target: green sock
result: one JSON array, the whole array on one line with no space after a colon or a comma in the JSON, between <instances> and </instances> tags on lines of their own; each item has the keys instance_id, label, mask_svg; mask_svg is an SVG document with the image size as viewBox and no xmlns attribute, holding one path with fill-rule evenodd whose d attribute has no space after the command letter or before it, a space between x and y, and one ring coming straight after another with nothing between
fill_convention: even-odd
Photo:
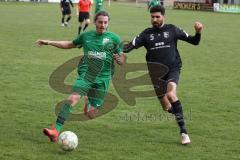
<instances>
[{"instance_id":1,"label":"green sock","mask_svg":"<svg viewBox=\"0 0 240 160\"><path fill-rule=\"evenodd\" d=\"M59 133L61 129L62 128L62 124L57 122L56 123L56 129Z\"/></svg>"},{"instance_id":2,"label":"green sock","mask_svg":"<svg viewBox=\"0 0 240 160\"><path fill-rule=\"evenodd\" d=\"M58 115L56 122L56 127L57 131L61 132L59 131L61 130L63 123L64 125L65 120L67 120L71 112L72 108L70 104L69 103L65 103L61 108L61 109Z\"/></svg>"}]
</instances>

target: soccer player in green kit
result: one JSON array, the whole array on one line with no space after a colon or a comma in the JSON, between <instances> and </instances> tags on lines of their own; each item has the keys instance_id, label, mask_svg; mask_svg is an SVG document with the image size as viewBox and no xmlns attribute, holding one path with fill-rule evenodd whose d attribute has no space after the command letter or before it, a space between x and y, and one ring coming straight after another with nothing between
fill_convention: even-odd
<instances>
[{"instance_id":1,"label":"soccer player in green kit","mask_svg":"<svg viewBox=\"0 0 240 160\"><path fill-rule=\"evenodd\" d=\"M90 118L94 118L94 116L98 111L104 102L104 98L107 92L108 87L114 71L114 59L117 64L121 65L125 63L125 56L122 51L122 47L121 42L119 36L111 32L107 31L108 24L110 19L108 13L104 11L100 11L95 15L94 22L96 30L89 31L81 34L78 37L72 41L58 41L44 40L40 39L35 42L40 46L45 45L50 45L59 48L64 49L68 49L80 47L83 47L84 55L80 62L78 69L78 73L79 75L74 86L72 90L72 94L68 97L68 101L62 106L57 118L56 123L57 124L50 129L46 128L43 129L43 133L53 142L56 142L63 124L68 118L71 112L72 107L77 104L81 97L85 97L84 110L85 114ZM91 96L89 96L89 92L91 92Z\"/></svg>"},{"instance_id":2,"label":"soccer player in green kit","mask_svg":"<svg viewBox=\"0 0 240 160\"><path fill-rule=\"evenodd\" d=\"M101 0L95 0L96 5L95 6L95 14L96 14L100 11L102 10L103 2L105 1Z\"/></svg>"}]
</instances>

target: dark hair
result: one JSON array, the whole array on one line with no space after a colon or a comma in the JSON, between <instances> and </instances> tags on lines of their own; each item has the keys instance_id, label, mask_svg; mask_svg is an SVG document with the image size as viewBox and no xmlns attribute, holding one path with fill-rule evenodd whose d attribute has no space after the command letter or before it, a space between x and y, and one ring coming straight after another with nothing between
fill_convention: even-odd
<instances>
[{"instance_id":1,"label":"dark hair","mask_svg":"<svg viewBox=\"0 0 240 160\"><path fill-rule=\"evenodd\" d=\"M109 21L110 19L109 14L105 11L101 11L97 12L97 13L94 18L94 23L96 21L99 16L107 16Z\"/></svg>"},{"instance_id":2,"label":"dark hair","mask_svg":"<svg viewBox=\"0 0 240 160\"><path fill-rule=\"evenodd\" d=\"M159 12L163 15L165 15L165 8L162 6L159 5L151 7L150 12L151 13Z\"/></svg>"}]
</instances>

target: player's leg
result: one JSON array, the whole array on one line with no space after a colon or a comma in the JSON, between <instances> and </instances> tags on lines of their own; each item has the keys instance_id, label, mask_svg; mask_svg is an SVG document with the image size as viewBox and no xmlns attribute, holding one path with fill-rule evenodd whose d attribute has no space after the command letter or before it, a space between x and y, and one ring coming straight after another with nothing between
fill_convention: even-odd
<instances>
[{"instance_id":1,"label":"player's leg","mask_svg":"<svg viewBox=\"0 0 240 160\"><path fill-rule=\"evenodd\" d=\"M171 104L168 99L166 95L162 96L164 97L159 97L159 100L164 111L168 111L169 113L173 113L173 110Z\"/></svg>"},{"instance_id":2,"label":"player's leg","mask_svg":"<svg viewBox=\"0 0 240 160\"><path fill-rule=\"evenodd\" d=\"M79 22L78 33L79 35L81 33L82 27L83 22Z\"/></svg>"},{"instance_id":3,"label":"player's leg","mask_svg":"<svg viewBox=\"0 0 240 160\"><path fill-rule=\"evenodd\" d=\"M104 99L107 93L108 88L110 79L103 79L99 80L98 78L97 83L94 83L94 87L89 91L88 95L87 108L85 114L91 119L95 118L101 107L103 107Z\"/></svg>"},{"instance_id":4,"label":"player's leg","mask_svg":"<svg viewBox=\"0 0 240 160\"><path fill-rule=\"evenodd\" d=\"M100 11L102 10L102 5L96 5L95 10L95 14L96 14Z\"/></svg>"},{"instance_id":5,"label":"player's leg","mask_svg":"<svg viewBox=\"0 0 240 160\"><path fill-rule=\"evenodd\" d=\"M88 96L84 96L84 104L83 111L86 116L91 119L93 119L97 113L98 111L98 109L94 109L96 108L91 105L92 104L91 100L92 102L91 97L89 102Z\"/></svg>"},{"instance_id":6,"label":"player's leg","mask_svg":"<svg viewBox=\"0 0 240 160\"><path fill-rule=\"evenodd\" d=\"M179 79L180 74L180 70L179 69L175 69L173 70L169 70L167 74L163 77L162 78L166 83L166 88L165 93L163 97L160 97L160 102L163 108L163 110L170 112L168 113L173 113L174 109L173 111L172 103L177 101L178 99L176 93L177 86Z\"/></svg>"},{"instance_id":7,"label":"player's leg","mask_svg":"<svg viewBox=\"0 0 240 160\"><path fill-rule=\"evenodd\" d=\"M84 32L85 30L89 25L90 23L90 19L86 19L84 28L83 29Z\"/></svg>"},{"instance_id":8,"label":"player's leg","mask_svg":"<svg viewBox=\"0 0 240 160\"><path fill-rule=\"evenodd\" d=\"M169 76L169 70L168 68L161 65L162 64L148 62L147 64L148 66L149 75L151 79L152 85L154 86L154 90L162 107L164 111L168 111L168 112L172 113L172 109L171 104L166 96Z\"/></svg>"},{"instance_id":9,"label":"player's leg","mask_svg":"<svg viewBox=\"0 0 240 160\"><path fill-rule=\"evenodd\" d=\"M85 25L83 29L83 31L89 26L90 22L90 17L89 12L86 12L85 15Z\"/></svg>"},{"instance_id":10,"label":"player's leg","mask_svg":"<svg viewBox=\"0 0 240 160\"><path fill-rule=\"evenodd\" d=\"M182 106L180 100L178 98L176 93L177 85L175 82L169 82L168 85L168 89L166 95L168 99L171 104L173 113L174 114L178 125L180 129L181 138L182 144L186 144L190 143L190 139L187 133L187 131L185 127L184 116Z\"/></svg>"},{"instance_id":11,"label":"player's leg","mask_svg":"<svg viewBox=\"0 0 240 160\"><path fill-rule=\"evenodd\" d=\"M63 9L62 14L61 22L61 26L65 27L63 26L65 26L64 21L65 23L65 17L66 13L65 15L65 9Z\"/></svg>"},{"instance_id":12,"label":"player's leg","mask_svg":"<svg viewBox=\"0 0 240 160\"><path fill-rule=\"evenodd\" d=\"M97 114L98 113L101 106L98 106L99 102L95 102L99 100L97 100L93 98L88 98L86 102L86 108L84 108L84 112L87 117L91 119L95 118Z\"/></svg>"},{"instance_id":13,"label":"player's leg","mask_svg":"<svg viewBox=\"0 0 240 160\"><path fill-rule=\"evenodd\" d=\"M66 23L68 26L68 24L71 19L71 14L68 14L68 18L67 18Z\"/></svg>"},{"instance_id":14,"label":"player's leg","mask_svg":"<svg viewBox=\"0 0 240 160\"><path fill-rule=\"evenodd\" d=\"M50 128L52 129L45 128L44 127L43 132L46 136L50 137L49 138L52 142L56 142L58 137L63 124L68 118L71 112L73 106L75 106L78 102L81 97L78 92L73 92L68 98L67 102L63 104L57 117L56 123L55 127Z\"/></svg>"},{"instance_id":15,"label":"player's leg","mask_svg":"<svg viewBox=\"0 0 240 160\"><path fill-rule=\"evenodd\" d=\"M97 5L95 8L95 15L98 11L99 13L99 7Z\"/></svg>"},{"instance_id":16,"label":"player's leg","mask_svg":"<svg viewBox=\"0 0 240 160\"><path fill-rule=\"evenodd\" d=\"M89 101L88 103L88 97L86 96L84 96L84 100L83 109L84 114L86 115L88 110L88 105Z\"/></svg>"},{"instance_id":17,"label":"player's leg","mask_svg":"<svg viewBox=\"0 0 240 160\"><path fill-rule=\"evenodd\" d=\"M56 128L59 132L61 130L62 126L64 123L68 118L71 112L72 108L73 107L78 103L81 97L78 92L73 92L68 98L67 102L62 106L60 111L57 117L56 124Z\"/></svg>"},{"instance_id":18,"label":"player's leg","mask_svg":"<svg viewBox=\"0 0 240 160\"><path fill-rule=\"evenodd\" d=\"M169 82L167 86L167 91L166 96L169 101L171 104L172 109L173 113L175 116L177 122L180 128L180 133L187 133L185 127L184 119L183 114L182 106L180 101L178 99L176 92L177 88L177 84L174 82Z\"/></svg>"},{"instance_id":19,"label":"player's leg","mask_svg":"<svg viewBox=\"0 0 240 160\"><path fill-rule=\"evenodd\" d=\"M44 128L43 132L44 132L45 135L49 137L52 142L56 142L60 131L64 123L68 118L71 112L73 106L75 106L78 102L80 100L81 96L85 95L88 91L90 87L89 84L82 79L80 78L78 78L73 86L72 90L72 94L68 97L67 101L62 105L59 113L58 114L55 127L53 125L52 129Z\"/></svg>"},{"instance_id":20,"label":"player's leg","mask_svg":"<svg viewBox=\"0 0 240 160\"><path fill-rule=\"evenodd\" d=\"M78 16L79 25L78 30L78 34L80 34L82 27L82 26L84 19L84 13L83 12L79 12L79 18Z\"/></svg>"},{"instance_id":21,"label":"player's leg","mask_svg":"<svg viewBox=\"0 0 240 160\"><path fill-rule=\"evenodd\" d=\"M166 94L162 97L160 97L160 102L164 110L175 115L176 120L180 129L182 144L185 144L190 143L190 140L186 130L185 125L182 106L177 96L177 86L179 79L180 73L180 69L175 68L175 69L170 70L167 75L165 75L162 79L166 81L167 81L167 87Z\"/></svg>"},{"instance_id":22,"label":"player's leg","mask_svg":"<svg viewBox=\"0 0 240 160\"><path fill-rule=\"evenodd\" d=\"M71 11L70 6L67 11L67 17L68 15L66 22L65 21L65 26L68 26L68 24L71 18Z\"/></svg>"}]
</instances>

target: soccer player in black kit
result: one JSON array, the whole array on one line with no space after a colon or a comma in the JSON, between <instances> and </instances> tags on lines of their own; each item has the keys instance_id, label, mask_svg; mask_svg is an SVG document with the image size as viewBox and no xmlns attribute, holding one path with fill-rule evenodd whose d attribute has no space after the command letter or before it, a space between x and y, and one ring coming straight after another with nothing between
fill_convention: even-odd
<instances>
[{"instance_id":1,"label":"soccer player in black kit","mask_svg":"<svg viewBox=\"0 0 240 160\"><path fill-rule=\"evenodd\" d=\"M61 0L60 2L60 6L62 13L62 15L61 24L62 22L61 26L65 27L63 26L67 27L69 22L71 18L71 11L70 4L73 8L74 6L71 0ZM68 16L66 21L65 22L65 18L66 14Z\"/></svg>"},{"instance_id":2,"label":"soccer player in black kit","mask_svg":"<svg viewBox=\"0 0 240 160\"><path fill-rule=\"evenodd\" d=\"M152 27L146 29L142 32L129 43L124 45L124 52L127 53L134 49L144 46L147 51L146 55L146 59L148 66L149 73L153 72L151 68L155 68L148 65L154 63L162 64L168 68L168 72L162 77L160 74L157 78L149 74L151 78L154 87L162 84L156 84L156 80L154 83L153 81L160 78L166 82L166 89L163 95L158 95L155 88L155 91L164 110L175 115L176 120L180 129L181 143L184 144L188 144L191 142L185 126L182 106L180 101L177 96L176 91L180 73L182 63L177 47L177 41L182 40L194 45L198 45L200 41L201 37L201 33L203 26L200 22L195 22L194 27L196 32L194 36L188 35L185 31L174 25L170 24L165 24L164 21L165 8L162 6L155 6L150 9Z\"/></svg>"}]
</instances>

